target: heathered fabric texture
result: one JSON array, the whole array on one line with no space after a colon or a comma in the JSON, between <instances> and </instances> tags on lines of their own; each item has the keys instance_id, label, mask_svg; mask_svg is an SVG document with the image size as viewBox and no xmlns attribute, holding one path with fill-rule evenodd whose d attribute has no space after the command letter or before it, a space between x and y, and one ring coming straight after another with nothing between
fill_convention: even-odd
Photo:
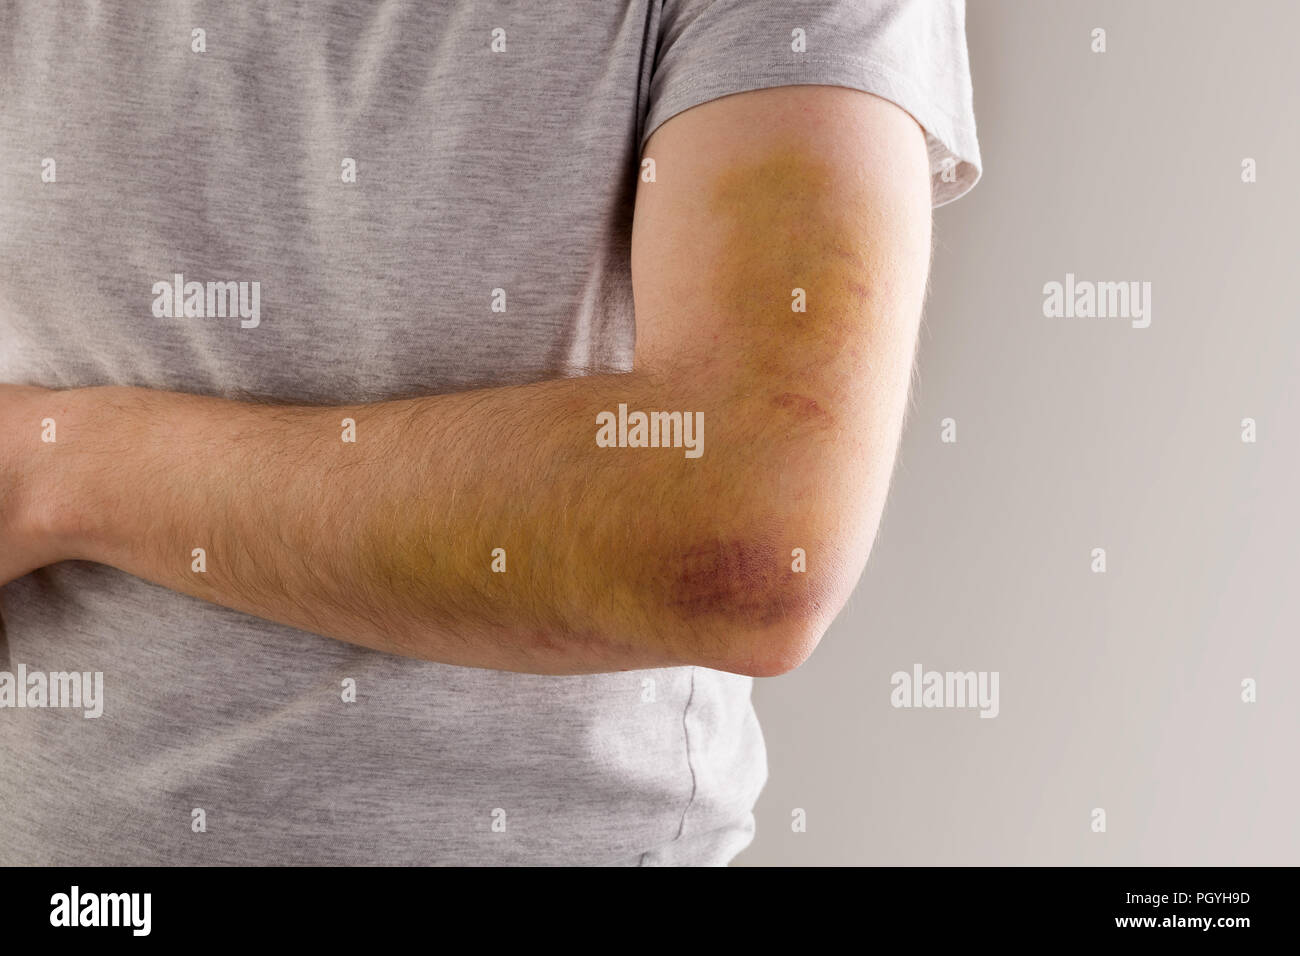
<instances>
[{"instance_id":1,"label":"heathered fabric texture","mask_svg":"<svg viewBox=\"0 0 1300 956\"><path fill-rule=\"evenodd\" d=\"M114 383L216 395L343 403L630 368L635 344L628 248L640 148L655 127L686 108L736 92L806 82L872 91L905 107L928 131L936 204L956 198L976 181L979 165L960 5L943 1L587 0L583 2L81 3L0 2L0 381L63 387ZM458 668L371 652L172 593L105 566L65 562L5 586L0 670L104 672L104 716L54 709L0 709L0 863L723 864L747 845L767 765L747 679L696 667L560 678ZM154 317L152 286L179 273L188 281L260 281L260 320ZM343 679L356 680L357 702L340 700ZM507 289L507 312L489 308L496 288ZM793 52L794 29L806 31L807 52ZM192 832L194 809L205 811L206 833ZM45 159L55 160L56 182L41 181ZM347 158L358 164L355 184L341 176Z\"/></svg>"}]
</instances>

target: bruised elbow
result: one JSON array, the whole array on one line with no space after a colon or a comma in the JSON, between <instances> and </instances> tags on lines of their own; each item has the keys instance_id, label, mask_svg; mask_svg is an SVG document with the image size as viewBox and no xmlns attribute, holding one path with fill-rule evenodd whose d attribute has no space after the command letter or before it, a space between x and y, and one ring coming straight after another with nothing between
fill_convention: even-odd
<instances>
[{"instance_id":1,"label":"bruised elbow","mask_svg":"<svg viewBox=\"0 0 1300 956\"><path fill-rule=\"evenodd\" d=\"M856 577L835 546L810 549L780 535L752 536L720 537L690 545L677 558L666 602L670 626L686 636L682 655L687 662L753 677L779 676L797 668L810 656L849 594Z\"/></svg>"},{"instance_id":2,"label":"bruised elbow","mask_svg":"<svg viewBox=\"0 0 1300 956\"><path fill-rule=\"evenodd\" d=\"M732 410L731 444L718 451L732 456L720 475L694 489L686 518L669 534L672 544L667 553L662 595L669 623L692 642L684 656L688 662L756 677L777 676L794 670L809 657L853 590L866 563L877 528L892 459L883 444L843 437L854 421L866 435L878 435L882 430L852 414L856 409L833 388L809 389L801 392L755 389L737 401Z\"/></svg>"}]
</instances>

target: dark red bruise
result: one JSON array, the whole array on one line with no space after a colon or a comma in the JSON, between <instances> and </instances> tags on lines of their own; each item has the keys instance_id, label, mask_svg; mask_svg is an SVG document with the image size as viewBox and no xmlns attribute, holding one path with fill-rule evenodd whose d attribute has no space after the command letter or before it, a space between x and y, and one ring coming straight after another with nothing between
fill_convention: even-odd
<instances>
[{"instance_id":1,"label":"dark red bruise","mask_svg":"<svg viewBox=\"0 0 1300 956\"><path fill-rule=\"evenodd\" d=\"M797 611L797 597L788 590L793 576L776 550L740 540L712 542L692 548L683 554L681 568L669 598L669 605L687 617L714 615L748 626L769 626L788 618Z\"/></svg>"}]
</instances>

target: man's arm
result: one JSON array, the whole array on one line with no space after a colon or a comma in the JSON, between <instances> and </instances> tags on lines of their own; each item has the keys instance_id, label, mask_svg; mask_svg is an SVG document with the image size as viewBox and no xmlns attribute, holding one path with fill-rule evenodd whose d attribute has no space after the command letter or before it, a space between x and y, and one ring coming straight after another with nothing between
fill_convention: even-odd
<instances>
[{"instance_id":1,"label":"man's arm","mask_svg":"<svg viewBox=\"0 0 1300 956\"><path fill-rule=\"evenodd\" d=\"M648 144L658 180L638 187L633 262L638 335L635 371L353 407L266 406L131 388L0 392L7 426L23 433L16 483L0 519L13 545L0 560L0 581L58 557L103 562L158 584L248 613L368 647L449 663L542 673L576 673L693 664L760 676L785 672L805 659L856 583L875 534L901 428L929 255L929 179L923 133L901 109L865 94L831 87L797 87L732 96L685 112L662 126ZM682 448L598 448L597 414L627 410L703 412L703 455L689 459ZM57 443L37 441L43 418L57 420ZM340 441L345 417L356 420L356 443ZM206 571L191 570L196 547L206 552ZM505 550L506 573L491 570L497 548ZM795 571L795 548L806 552L806 571Z\"/></svg>"}]
</instances>

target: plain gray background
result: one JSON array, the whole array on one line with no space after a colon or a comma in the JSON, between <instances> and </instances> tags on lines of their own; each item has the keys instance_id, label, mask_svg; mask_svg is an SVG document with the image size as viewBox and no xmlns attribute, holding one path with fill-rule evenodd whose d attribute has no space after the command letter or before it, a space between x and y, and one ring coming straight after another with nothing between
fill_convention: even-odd
<instances>
[{"instance_id":1,"label":"plain gray background","mask_svg":"<svg viewBox=\"0 0 1300 956\"><path fill-rule=\"evenodd\" d=\"M1300 3L970 1L966 18L985 177L969 196L936 212L936 252L908 425L876 549L854 597L809 662L789 676L757 682L755 697L769 747L771 777L757 808L758 836L736 864L1300 864L1300 775L1297 771L1300 555L1297 257ZM993 720L969 710L893 709L889 675L917 663L934 670L999 671L1001 714ZM1079 279L1152 282L1152 326L1135 330L1127 320L1044 318L1043 283ZM958 442L940 442L940 420L956 419ZM1258 703L1241 702L1241 680L1258 681ZM1106 548L1108 572L1091 572L1092 548ZM1258 442L1242 443L1241 419L1258 421ZM1107 53L1091 52L1093 28L1107 30ZM1256 159L1258 182L1241 182L1243 158ZM1092 808L1106 809L1107 832L1091 831ZM807 812L807 832L791 832L793 809Z\"/></svg>"}]
</instances>

